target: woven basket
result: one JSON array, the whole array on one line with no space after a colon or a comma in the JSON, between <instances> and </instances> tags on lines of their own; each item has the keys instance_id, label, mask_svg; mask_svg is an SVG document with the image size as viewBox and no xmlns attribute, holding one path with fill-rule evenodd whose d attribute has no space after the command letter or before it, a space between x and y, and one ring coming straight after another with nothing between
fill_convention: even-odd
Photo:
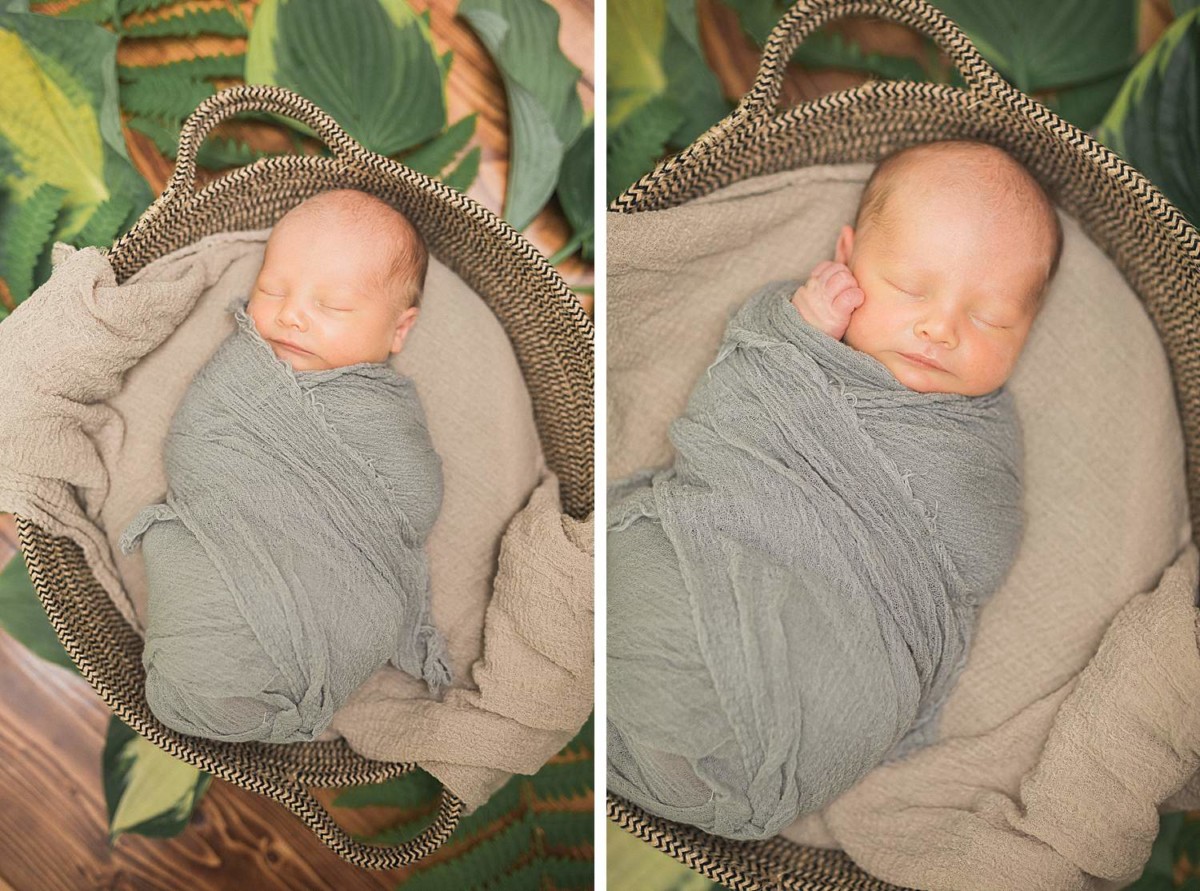
<instances>
[{"instance_id":1,"label":"woven basket","mask_svg":"<svg viewBox=\"0 0 1200 891\"><path fill-rule=\"evenodd\" d=\"M167 253L218 232L271 227L291 207L319 192L342 187L368 191L398 208L418 225L433 255L456 272L491 308L508 333L528 388L546 461L559 478L564 511L579 519L591 513L593 498L593 324L560 276L522 235L476 202L441 183L363 148L314 104L282 88L245 85L224 91L203 102L182 127L176 168L163 193L107 254L120 282ZM134 730L178 758L234 784L280 801L342 858L364 868L387 869L414 862L438 848L456 827L463 803L445 789L435 819L415 840L386 848L357 842L341 829L307 788L378 783L416 769L414 764L373 761L358 755L342 740L276 745L256 743L229 744L178 734L156 721L144 699L143 640L117 611L71 539L54 537L26 518L17 517L20 542L34 587L67 653L113 712ZM289 156L260 159L195 192L195 155L210 129L227 117L244 112L268 112L293 118L309 126L331 149L333 157Z\"/></svg>"},{"instance_id":2,"label":"woven basket","mask_svg":"<svg viewBox=\"0 0 1200 891\"><path fill-rule=\"evenodd\" d=\"M626 214L672 208L746 178L814 165L876 161L893 150L939 139L972 137L1000 145L1025 164L1115 263L1141 299L1160 336L1171 368L1184 433L1191 517L1200 517L1200 239L1196 230L1146 178L1098 142L1005 82L950 20L922 0L803 0L787 12L768 38L756 81L735 110L685 149L659 165L612 202L610 213ZM788 61L804 38L825 24L844 17L876 17L905 25L933 39L963 73L966 88L924 83L876 81L782 111L777 106ZM873 889L895 888L860 871L842 852L804 847L779 837L763 842L733 842L650 815L618 797L608 796L608 813L619 825L701 873L733 889Z\"/></svg>"}]
</instances>

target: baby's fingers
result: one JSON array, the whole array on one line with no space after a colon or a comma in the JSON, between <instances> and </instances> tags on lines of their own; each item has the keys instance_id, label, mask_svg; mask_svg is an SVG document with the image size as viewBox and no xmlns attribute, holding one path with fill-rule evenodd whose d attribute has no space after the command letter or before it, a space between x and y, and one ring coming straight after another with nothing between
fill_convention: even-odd
<instances>
[{"instance_id":1,"label":"baby's fingers","mask_svg":"<svg viewBox=\"0 0 1200 891\"><path fill-rule=\"evenodd\" d=\"M847 316L864 303L865 297L865 293L859 288L855 287L844 290L835 297L832 302L832 306L835 311L839 313L845 313Z\"/></svg>"}]
</instances>

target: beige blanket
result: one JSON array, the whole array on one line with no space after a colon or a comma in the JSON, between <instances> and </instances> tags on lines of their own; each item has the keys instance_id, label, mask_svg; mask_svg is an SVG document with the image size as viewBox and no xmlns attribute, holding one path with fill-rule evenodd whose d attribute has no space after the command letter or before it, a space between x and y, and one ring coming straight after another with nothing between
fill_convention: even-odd
<instances>
[{"instance_id":1,"label":"beige blanket","mask_svg":"<svg viewBox=\"0 0 1200 891\"><path fill-rule=\"evenodd\" d=\"M938 741L928 749L873 771L824 810L782 833L799 842L844 848L866 870L899 886L950 891L1060 891L1117 887L1139 876L1157 831L1157 808L1196 803L1194 775L1200 765L1200 658L1196 638L1197 557L1186 512L1182 438L1167 362L1151 323L1117 269L1066 216L1063 263L1012 381L1026 447L1026 534L1010 577L984 609L966 668L943 711ZM870 164L804 169L750 179L666 212L608 216L608 474L612 479L671 459L666 425L681 413L693 383L711 360L730 311L763 282L803 276L832 253L839 225L850 222Z\"/></svg>"},{"instance_id":2,"label":"beige blanket","mask_svg":"<svg viewBox=\"0 0 1200 891\"><path fill-rule=\"evenodd\" d=\"M527 391L504 331L485 305L448 268L432 262L422 316L394 365L417 382L446 477L443 509L428 541L435 624L446 632L457 687L441 702L430 701L424 686L389 666L376 673L336 715L326 738L340 735L368 758L421 763L474 808L514 772L532 773L574 736L592 706L592 524L562 515L556 478L544 468ZM232 296L246 293L260 264L267 231L214 236L159 260L119 287L102 252L55 246L56 275L0 325L0 376L9 395L0 404L0 510L28 517L54 534L69 536L80 545L97 579L135 629L143 630L146 584L140 554L122 555L115 543L132 516L165 493L161 446L171 417L193 375L234 326L226 308Z\"/></svg>"}]
</instances>

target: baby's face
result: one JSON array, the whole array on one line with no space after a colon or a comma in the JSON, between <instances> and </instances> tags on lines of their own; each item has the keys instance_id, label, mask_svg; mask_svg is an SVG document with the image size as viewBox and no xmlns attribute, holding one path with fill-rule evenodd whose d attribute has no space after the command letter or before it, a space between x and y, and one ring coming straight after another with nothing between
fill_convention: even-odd
<instances>
[{"instance_id":1,"label":"baby's face","mask_svg":"<svg viewBox=\"0 0 1200 891\"><path fill-rule=\"evenodd\" d=\"M1050 252L1039 230L1015 213L995 210L968 195L932 186L915 188L904 182L887 198L884 225L865 223L860 234L845 226L838 243L837 260L849 266L865 294L864 303L852 313L843 342L878 359L904 385L917 392L944 392L975 396L995 391L1010 377L1038 310L1036 297L1047 272Z\"/></svg>"},{"instance_id":2,"label":"baby's face","mask_svg":"<svg viewBox=\"0 0 1200 891\"><path fill-rule=\"evenodd\" d=\"M271 236L246 310L258 331L277 356L299 371L323 370L365 362L385 363L392 353L398 352L419 310L401 306L394 296L380 292L389 250L368 232L347 233L311 217L282 220Z\"/></svg>"}]
</instances>

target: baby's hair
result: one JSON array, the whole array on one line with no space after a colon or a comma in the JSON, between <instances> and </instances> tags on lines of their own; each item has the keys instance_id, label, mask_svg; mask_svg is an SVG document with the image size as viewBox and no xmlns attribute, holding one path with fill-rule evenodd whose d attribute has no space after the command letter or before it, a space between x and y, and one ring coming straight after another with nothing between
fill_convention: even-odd
<instances>
[{"instance_id":1,"label":"baby's hair","mask_svg":"<svg viewBox=\"0 0 1200 891\"><path fill-rule=\"evenodd\" d=\"M312 213L318 217L337 216L340 223L350 218L355 224L388 232L394 236L390 241L392 248L387 269L380 284L387 290L400 283L406 287L396 293L397 298L404 301L404 306L420 307L428 266L428 250L421 234L408 218L386 202L366 192L349 189L338 189L317 194L292 210L292 214L301 207L304 213Z\"/></svg>"},{"instance_id":2,"label":"baby's hair","mask_svg":"<svg viewBox=\"0 0 1200 891\"><path fill-rule=\"evenodd\" d=\"M988 142L962 139L934 141L894 151L880 161L865 185L853 225L857 231L866 223L886 227L885 206L895 187L895 176L909 162L928 154L949 156L945 160L953 165L953 155L973 155L981 160L992 162L975 166L970 175L974 182L980 178L994 190L994 204L1028 208L1030 197L1039 213L1049 220L1053 245L1046 279L1037 295L1039 303L1048 283L1053 279L1060 261L1063 247L1063 231L1052 200L1042 185L1024 166L1005 150ZM947 174L953 176L958 172L952 167L947 167Z\"/></svg>"}]
</instances>

